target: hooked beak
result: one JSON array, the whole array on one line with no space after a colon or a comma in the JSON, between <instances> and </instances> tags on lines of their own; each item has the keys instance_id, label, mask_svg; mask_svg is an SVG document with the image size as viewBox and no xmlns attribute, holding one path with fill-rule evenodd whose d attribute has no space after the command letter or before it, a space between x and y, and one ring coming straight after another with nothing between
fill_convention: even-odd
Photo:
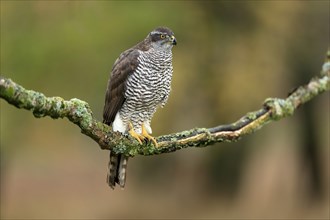
<instances>
[{"instance_id":1,"label":"hooked beak","mask_svg":"<svg viewBox=\"0 0 330 220\"><path fill-rule=\"evenodd\" d=\"M177 43L176 39L172 34L171 39L172 46L173 45L177 45Z\"/></svg>"}]
</instances>

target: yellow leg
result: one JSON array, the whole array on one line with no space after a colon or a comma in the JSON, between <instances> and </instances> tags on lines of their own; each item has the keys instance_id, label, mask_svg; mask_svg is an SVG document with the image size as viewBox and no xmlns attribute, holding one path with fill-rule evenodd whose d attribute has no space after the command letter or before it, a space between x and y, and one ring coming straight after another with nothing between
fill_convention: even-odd
<instances>
[{"instance_id":1,"label":"yellow leg","mask_svg":"<svg viewBox=\"0 0 330 220\"><path fill-rule=\"evenodd\" d=\"M135 131L131 122L129 122L129 129L128 133L133 137L142 145L142 141L144 140L144 137L141 135L135 132Z\"/></svg>"},{"instance_id":2,"label":"yellow leg","mask_svg":"<svg viewBox=\"0 0 330 220\"><path fill-rule=\"evenodd\" d=\"M152 143L156 146L154 147L158 147L158 144L154 137L151 136L147 131L143 123L142 125L142 133L141 135L145 138L152 142L154 142Z\"/></svg>"}]
</instances>

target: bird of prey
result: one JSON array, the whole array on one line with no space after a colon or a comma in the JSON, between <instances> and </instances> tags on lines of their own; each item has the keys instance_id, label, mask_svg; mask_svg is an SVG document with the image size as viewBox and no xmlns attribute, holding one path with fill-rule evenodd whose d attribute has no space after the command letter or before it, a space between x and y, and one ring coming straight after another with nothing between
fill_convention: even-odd
<instances>
[{"instance_id":1,"label":"bird of prey","mask_svg":"<svg viewBox=\"0 0 330 220\"><path fill-rule=\"evenodd\" d=\"M177 43L173 33L168 27L158 27L150 32L144 40L120 54L115 62L112 69L106 92L104 109L103 114L103 123L111 125L113 130L126 135L129 134L137 140L141 144L145 141L152 142L157 148L157 141L151 136L152 130L150 124L152 118L157 108L165 105L168 99L170 92L173 69L172 64L172 47ZM125 186L127 162L129 158L121 154L116 154L111 151L107 177L107 183L113 190L117 183L122 189Z\"/></svg>"}]
</instances>

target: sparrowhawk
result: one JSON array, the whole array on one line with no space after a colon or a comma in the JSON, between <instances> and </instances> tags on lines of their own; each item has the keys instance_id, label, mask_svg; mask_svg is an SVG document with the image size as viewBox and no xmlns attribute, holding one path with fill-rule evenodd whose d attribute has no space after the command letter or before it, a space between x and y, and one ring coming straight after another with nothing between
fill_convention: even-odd
<instances>
[{"instance_id":1,"label":"sparrowhawk","mask_svg":"<svg viewBox=\"0 0 330 220\"><path fill-rule=\"evenodd\" d=\"M117 131L123 134L129 134L138 140L141 145L144 140L152 142L157 147L157 141L150 135L152 132L150 125L151 120L157 108L165 105L169 96L173 69L172 64L172 47L176 44L176 40L172 31L166 27L158 27L149 33L145 39L136 45L120 54L119 58L115 62L112 69L106 92L105 103L103 114L103 122L112 126L113 131ZM111 188L115 187L116 183L123 188L125 186L126 172L128 157L111 151L107 177L107 182Z\"/></svg>"}]
</instances>

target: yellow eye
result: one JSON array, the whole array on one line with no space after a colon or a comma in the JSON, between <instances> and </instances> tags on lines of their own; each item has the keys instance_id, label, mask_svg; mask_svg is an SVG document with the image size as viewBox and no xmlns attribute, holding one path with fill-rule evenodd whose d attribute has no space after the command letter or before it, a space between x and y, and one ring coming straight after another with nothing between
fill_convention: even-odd
<instances>
[{"instance_id":1,"label":"yellow eye","mask_svg":"<svg viewBox=\"0 0 330 220\"><path fill-rule=\"evenodd\" d=\"M165 35L161 34L160 37L162 39L166 38L165 37Z\"/></svg>"}]
</instances>

